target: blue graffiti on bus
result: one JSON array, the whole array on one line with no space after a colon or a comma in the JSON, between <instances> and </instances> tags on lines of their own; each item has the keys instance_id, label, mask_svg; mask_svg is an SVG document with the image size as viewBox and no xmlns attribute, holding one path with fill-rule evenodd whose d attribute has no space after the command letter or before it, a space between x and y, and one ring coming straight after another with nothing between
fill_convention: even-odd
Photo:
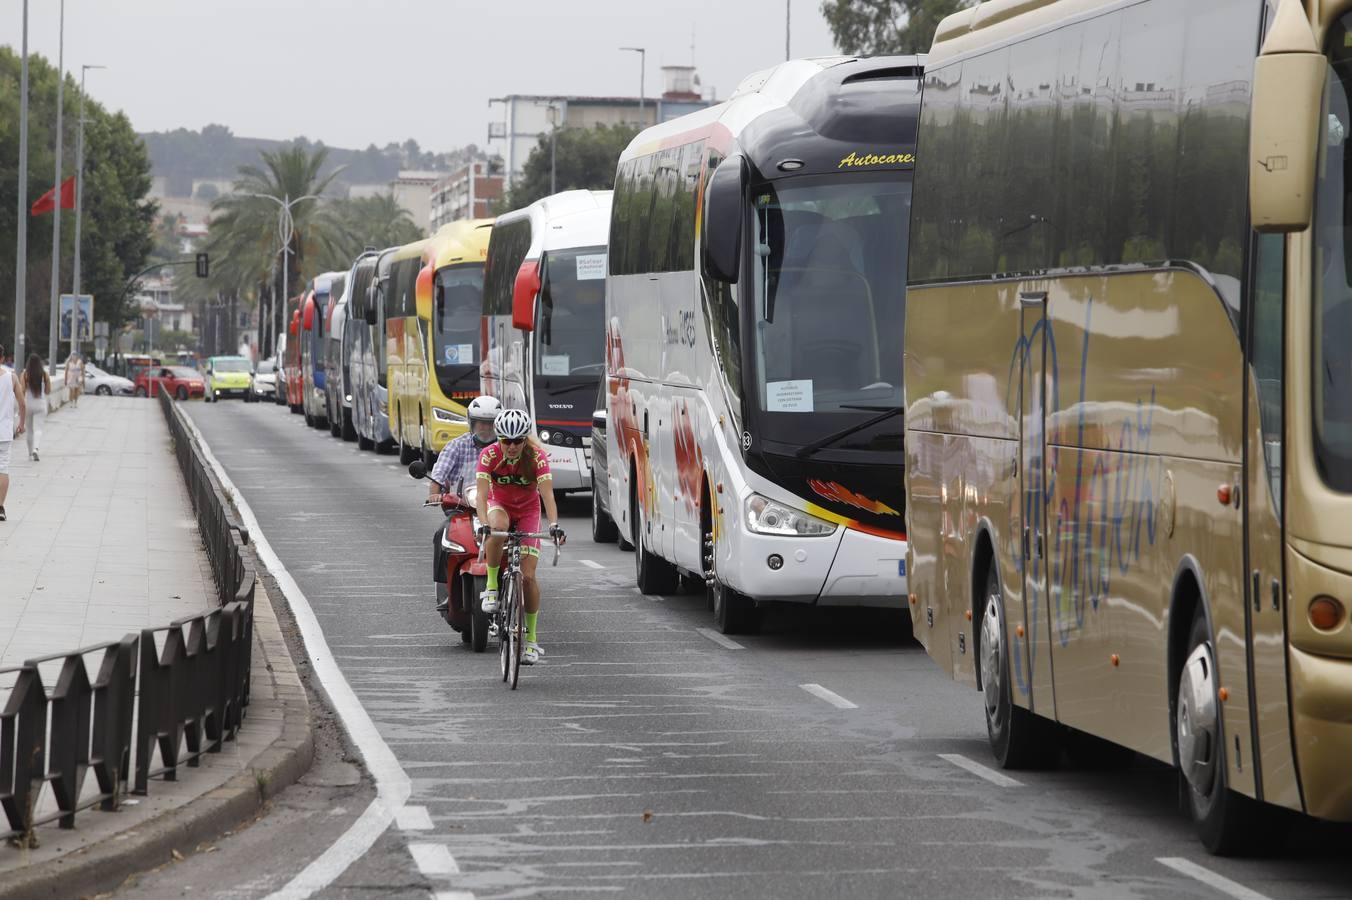
<instances>
[{"instance_id":1,"label":"blue graffiti on bus","mask_svg":"<svg viewBox=\"0 0 1352 900\"><path fill-rule=\"evenodd\" d=\"M1114 571L1125 576L1156 539L1156 485L1163 462L1150 454L1156 391L1152 384L1148 403L1137 400L1132 411L1114 423L1103 422L1104 405L1089 402L1087 388L1093 298L1087 298L1074 418L1076 433L1074 446L1048 446L1045 430L1048 415L1063 412L1058 352L1050 319L1044 314L1019 338L1010 361L1008 387L1019 395L1006 398L1009 408L1019 410L1024 431L1020 451L1023 479L1020 508L1022 527L1010 529L1010 555L1023 582L1029 631L1026 648L1017 636L1011 641L1015 683L1023 694L1030 694L1038 658L1039 616L1048 615L1057 641L1066 647L1073 633L1083 627L1087 612L1096 612L1111 590ZM1107 450L1087 449L1089 428L1103 428ZM1073 454L1074 477L1058 485L1063 453ZM1051 550L1044 555L1038 522L1045 521ZM1049 584L1055 602L1046 597Z\"/></svg>"}]
</instances>

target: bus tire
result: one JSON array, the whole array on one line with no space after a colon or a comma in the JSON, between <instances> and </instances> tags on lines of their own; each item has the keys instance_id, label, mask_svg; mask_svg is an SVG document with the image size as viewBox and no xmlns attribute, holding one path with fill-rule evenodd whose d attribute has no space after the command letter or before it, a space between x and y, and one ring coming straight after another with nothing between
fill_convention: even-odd
<instances>
[{"instance_id":1,"label":"bus tire","mask_svg":"<svg viewBox=\"0 0 1352 900\"><path fill-rule=\"evenodd\" d=\"M341 438L345 441L353 441L357 439L357 434L353 423L350 409L344 408L341 413Z\"/></svg>"},{"instance_id":2,"label":"bus tire","mask_svg":"<svg viewBox=\"0 0 1352 900\"><path fill-rule=\"evenodd\" d=\"M618 537L618 529L613 519L600 508L599 493L595 471L591 477L592 499L591 519L593 540L597 543L614 543Z\"/></svg>"},{"instance_id":3,"label":"bus tire","mask_svg":"<svg viewBox=\"0 0 1352 900\"><path fill-rule=\"evenodd\" d=\"M644 530L637 490L631 492L631 510L630 521L633 532L631 539L635 547L635 561L636 583L641 593L657 595L675 593L677 586L677 571L668 561L647 551L643 535Z\"/></svg>"},{"instance_id":4,"label":"bus tire","mask_svg":"<svg viewBox=\"0 0 1352 900\"><path fill-rule=\"evenodd\" d=\"M1199 838L1209 852L1222 856L1251 854L1267 838L1259 803L1228 788L1227 759L1212 640L1203 607L1199 603L1191 628L1187 656L1179 675L1178 693L1173 726L1175 749L1184 783L1185 802Z\"/></svg>"},{"instance_id":5,"label":"bus tire","mask_svg":"<svg viewBox=\"0 0 1352 900\"><path fill-rule=\"evenodd\" d=\"M406 466L413 462L418 452L413 448L409 447L404 440L404 430L401 417L398 422L398 435L397 440L398 456L400 464Z\"/></svg>"},{"instance_id":6,"label":"bus tire","mask_svg":"<svg viewBox=\"0 0 1352 900\"><path fill-rule=\"evenodd\" d=\"M365 451L373 450L374 446L373 440L363 435L358 435L357 441L359 449Z\"/></svg>"},{"instance_id":7,"label":"bus tire","mask_svg":"<svg viewBox=\"0 0 1352 900\"><path fill-rule=\"evenodd\" d=\"M1054 724L1013 703L1009 658L1002 592L996 567L993 563L987 567L985 603L982 610L979 658L981 663L983 695L988 736L993 755L1003 769L1031 768L1045 764L1053 747L1051 732Z\"/></svg>"}]
</instances>

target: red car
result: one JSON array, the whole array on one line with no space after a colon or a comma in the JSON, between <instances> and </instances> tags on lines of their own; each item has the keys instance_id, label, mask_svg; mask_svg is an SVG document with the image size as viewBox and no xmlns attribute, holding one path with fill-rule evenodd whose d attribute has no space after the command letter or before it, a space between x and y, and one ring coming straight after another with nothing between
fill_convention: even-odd
<instances>
[{"instance_id":1,"label":"red car","mask_svg":"<svg viewBox=\"0 0 1352 900\"><path fill-rule=\"evenodd\" d=\"M183 366L170 366L143 370L135 378L135 395L139 397L156 396L161 389L168 392L180 400L205 397L205 380L197 370Z\"/></svg>"}]
</instances>

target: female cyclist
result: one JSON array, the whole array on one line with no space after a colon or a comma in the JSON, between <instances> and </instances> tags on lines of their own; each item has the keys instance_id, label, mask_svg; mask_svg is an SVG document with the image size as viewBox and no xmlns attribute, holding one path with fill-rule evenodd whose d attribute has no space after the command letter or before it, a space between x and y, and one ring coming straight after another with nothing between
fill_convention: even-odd
<instances>
[{"instance_id":1,"label":"female cyclist","mask_svg":"<svg viewBox=\"0 0 1352 900\"><path fill-rule=\"evenodd\" d=\"M497 610L498 579L504 538L487 536L492 531L539 532L541 500L550 523L549 532L556 542L563 543L566 535L560 527L546 450L534 437L531 417L525 410L505 409L497 414L493 425L498 441L480 453L477 471L476 507L480 522L480 538L484 540L487 566L487 589L482 598L483 612L491 614ZM524 584L526 642L521 661L527 665L534 665L543 653L537 641L537 622L540 603L540 589L535 576L539 559L539 539L523 540L522 572Z\"/></svg>"}]
</instances>

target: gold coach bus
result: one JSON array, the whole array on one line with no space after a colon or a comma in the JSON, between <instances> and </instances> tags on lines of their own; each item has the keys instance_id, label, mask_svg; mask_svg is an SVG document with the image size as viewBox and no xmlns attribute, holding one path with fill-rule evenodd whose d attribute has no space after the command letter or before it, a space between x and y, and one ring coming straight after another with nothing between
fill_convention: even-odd
<instances>
[{"instance_id":1,"label":"gold coach bus","mask_svg":"<svg viewBox=\"0 0 1352 900\"><path fill-rule=\"evenodd\" d=\"M908 569L913 628L933 659L955 677L982 688L990 743L1001 766L1031 765L1080 731L1179 767L1199 836L1212 852L1241 852L1272 836L1254 822L1267 803L1331 820L1352 820L1352 324L1352 99L1352 1L1343 0L989 0L943 21L927 60L915 184L905 338Z\"/></svg>"}]
</instances>

